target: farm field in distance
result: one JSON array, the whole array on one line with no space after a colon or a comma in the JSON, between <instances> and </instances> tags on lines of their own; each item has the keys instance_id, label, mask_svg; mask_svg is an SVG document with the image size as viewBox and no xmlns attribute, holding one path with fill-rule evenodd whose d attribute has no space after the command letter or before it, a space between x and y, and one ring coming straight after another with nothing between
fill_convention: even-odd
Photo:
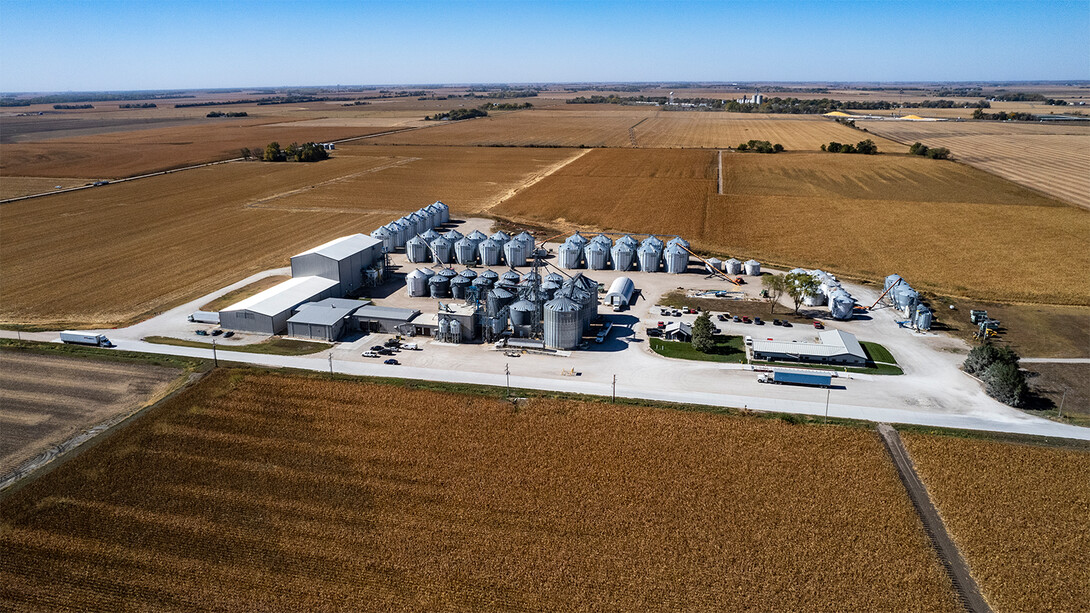
<instances>
[{"instance_id":1,"label":"farm field in distance","mask_svg":"<svg viewBox=\"0 0 1090 613\"><path fill-rule=\"evenodd\" d=\"M1090 508L1090 451L1067 450L948 437L907 434L903 438L922 479L954 540L962 551L986 599L995 611L1081 610L1090 600L1090 540L1086 521Z\"/></svg>"},{"instance_id":2,"label":"farm field in distance","mask_svg":"<svg viewBox=\"0 0 1090 613\"><path fill-rule=\"evenodd\" d=\"M21 464L85 429L137 409L163 396L182 375L181 369L138 364L79 359L17 351L2 350L0 357L0 477L7 475Z\"/></svg>"},{"instance_id":3,"label":"farm field in distance","mask_svg":"<svg viewBox=\"0 0 1090 613\"><path fill-rule=\"evenodd\" d=\"M358 232L367 233L400 215L441 198L452 205L474 209L489 205L539 172L574 155L578 151L530 149L516 150L419 147L344 147L332 159L316 164L232 163L3 205L4 239L0 244L0 280L5 288L0 323L46 324L66 327L117 325L183 303L260 271L286 265L289 256L336 237ZM39 282L43 270L50 270L51 283Z\"/></svg>"},{"instance_id":4,"label":"farm field in distance","mask_svg":"<svg viewBox=\"0 0 1090 613\"><path fill-rule=\"evenodd\" d=\"M539 398L513 405L496 397L411 389L401 386L220 369L106 440L0 503L0 577L4 599L41 608L310 608L329 601L354 610L499 608L560 610L643 609L648 607L956 611L953 590L875 433L864 429L791 425L779 420Z\"/></svg>"},{"instance_id":5,"label":"farm field in distance","mask_svg":"<svg viewBox=\"0 0 1090 613\"><path fill-rule=\"evenodd\" d=\"M932 147L947 147L957 160L1085 208L1090 208L1090 126L987 121L926 123L920 122L858 121L858 125L883 136L908 144L918 141Z\"/></svg>"},{"instance_id":6,"label":"farm field in distance","mask_svg":"<svg viewBox=\"0 0 1090 613\"><path fill-rule=\"evenodd\" d=\"M1090 269L1090 255L1084 238L1090 235L1090 213L965 165L907 156L870 156L815 153L723 154L724 194L717 196L715 152L687 151L666 157L662 151L595 150L494 208L495 215L541 222L558 219L574 227L682 235L710 253L793 267L819 268L876 282L895 271L920 289L981 299L1090 305L1090 280L1073 272ZM1010 262L1050 262L1028 274L1011 274Z\"/></svg>"}]
</instances>

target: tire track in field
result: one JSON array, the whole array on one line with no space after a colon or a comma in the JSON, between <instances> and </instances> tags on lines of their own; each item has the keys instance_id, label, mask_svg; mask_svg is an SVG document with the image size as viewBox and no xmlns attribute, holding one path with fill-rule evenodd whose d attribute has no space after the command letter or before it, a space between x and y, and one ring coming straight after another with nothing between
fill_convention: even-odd
<instances>
[{"instance_id":1,"label":"tire track in field","mask_svg":"<svg viewBox=\"0 0 1090 613\"><path fill-rule=\"evenodd\" d=\"M893 460L902 482L945 569L950 577L962 605L971 613L992 613L971 574L968 566L946 528L918 475L908 453L895 429L887 424L879 424L877 430Z\"/></svg>"},{"instance_id":2,"label":"tire track in field","mask_svg":"<svg viewBox=\"0 0 1090 613\"><path fill-rule=\"evenodd\" d=\"M550 176L593 150L590 148L581 150L568 159L561 161L550 166L539 172L531 174L527 179L520 184L509 189L493 201L485 204L482 208L478 210L478 213L488 213L519 193Z\"/></svg>"},{"instance_id":3,"label":"tire track in field","mask_svg":"<svg viewBox=\"0 0 1090 613\"><path fill-rule=\"evenodd\" d=\"M281 192L259 200L244 204L241 208L252 209L279 210L294 212L365 213L371 213L371 210L349 209L337 209L321 207L311 207L269 206L268 203L302 193L306 192L312 189L345 181L368 174L378 172L413 162L422 159L415 157L398 157L391 161L372 168L338 177L292 190Z\"/></svg>"},{"instance_id":4,"label":"tire track in field","mask_svg":"<svg viewBox=\"0 0 1090 613\"><path fill-rule=\"evenodd\" d=\"M649 117L645 117L639 121L628 128L628 132L630 143L633 148L639 148L639 146L635 131L635 128L649 119Z\"/></svg>"}]
</instances>

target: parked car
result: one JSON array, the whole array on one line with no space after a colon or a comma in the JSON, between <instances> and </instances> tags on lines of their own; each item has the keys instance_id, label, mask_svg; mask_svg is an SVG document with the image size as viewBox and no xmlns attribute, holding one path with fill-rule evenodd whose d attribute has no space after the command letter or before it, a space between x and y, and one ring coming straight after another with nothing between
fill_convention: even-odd
<instances>
[{"instance_id":1,"label":"parked car","mask_svg":"<svg viewBox=\"0 0 1090 613\"><path fill-rule=\"evenodd\" d=\"M382 348L376 352L380 354L390 356L388 355L393 355L393 351L391 349L387 348Z\"/></svg>"},{"instance_id":2,"label":"parked car","mask_svg":"<svg viewBox=\"0 0 1090 613\"><path fill-rule=\"evenodd\" d=\"M216 329L211 332L212 336L218 336L222 334L223 334L223 330L219 329Z\"/></svg>"},{"instance_id":3,"label":"parked car","mask_svg":"<svg viewBox=\"0 0 1090 613\"><path fill-rule=\"evenodd\" d=\"M752 337L748 335L744 337L744 344L748 346L752 346L753 341Z\"/></svg>"},{"instance_id":4,"label":"parked car","mask_svg":"<svg viewBox=\"0 0 1090 613\"><path fill-rule=\"evenodd\" d=\"M663 329L667 326L666 325L664 321L658 321L657 324L657 328L662 329Z\"/></svg>"},{"instance_id":5,"label":"parked car","mask_svg":"<svg viewBox=\"0 0 1090 613\"><path fill-rule=\"evenodd\" d=\"M722 322L728 321L728 315L724 314L720 314L716 316L718 321L724 321Z\"/></svg>"},{"instance_id":6,"label":"parked car","mask_svg":"<svg viewBox=\"0 0 1090 613\"><path fill-rule=\"evenodd\" d=\"M772 321L773 325L778 326L782 325L782 323L780 319L777 318Z\"/></svg>"},{"instance_id":7,"label":"parked car","mask_svg":"<svg viewBox=\"0 0 1090 613\"><path fill-rule=\"evenodd\" d=\"M754 320L754 324L757 325L763 325L764 323L760 317L755 317Z\"/></svg>"},{"instance_id":8,"label":"parked car","mask_svg":"<svg viewBox=\"0 0 1090 613\"><path fill-rule=\"evenodd\" d=\"M686 314L696 314L699 312L695 309L690 307L685 309Z\"/></svg>"},{"instance_id":9,"label":"parked car","mask_svg":"<svg viewBox=\"0 0 1090 613\"><path fill-rule=\"evenodd\" d=\"M381 345L371 346L371 351L373 351L377 352L382 350L385 348Z\"/></svg>"},{"instance_id":10,"label":"parked car","mask_svg":"<svg viewBox=\"0 0 1090 613\"><path fill-rule=\"evenodd\" d=\"M741 322L741 318L739 316L735 315L734 317L733 315L733 322L737 323L740 322Z\"/></svg>"},{"instance_id":11,"label":"parked car","mask_svg":"<svg viewBox=\"0 0 1090 613\"><path fill-rule=\"evenodd\" d=\"M202 336L207 336L209 335L207 330L199 329L200 330L196 330L196 334Z\"/></svg>"},{"instance_id":12,"label":"parked car","mask_svg":"<svg viewBox=\"0 0 1090 613\"><path fill-rule=\"evenodd\" d=\"M228 330L223 334L224 338L230 338L234 336L236 332Z\"/></svg>"},{"instance_id":13,"label":"parked car","mask_svg":"<svg viewBox=\"0 0 1090 613\"><path fill-rule=\"evenodd\" d=\"M817 329L823 329L824 325L819 321L815 320L813 322L813 327Z\"/></svg>"},{"instance_id":14,"label":"parked car","mask_svg":"<svg viewBox=\"0 0 1090 613\"><path fill-rule=\"evenodd\" d=\"M675 310L673 311L672 312L672 316L677 317L681 316L682 314L679 310Z\"/></svg>"},{"instance_id":15,"label":"parked car","mask_svg":"<svg viewBox=\"0 0 1090 613\"><path fill-rule=\"evenodd\" d=\"M386 360L383 363L387 365L399 365L399 362L395 359L391 358Z\"/></svg>"},{"instance_id":16,"label":"parked car","mask_svg":"<svg viewBox=\"0 0 1090 613\"><path fill-rule=\"evenodd\" d=\"M366 351L362 353L363 358L364 357L371 358L375 358L380 357L378 353L374 351Z\"/></svg>"},{"instance_id":17,"label":"parked car","mask_svg":"<svg viewBox=\"0 0 1090 613\"><path fill-rule=\"evenodd\" d=\"M650 328L646 330L648 337L663 337L663 330L656 328Z\"/></svg>"},{"instance_id":18,"label":"parked car","mask_svg":"<svg viewBox=\"0 0 1090 613\"><path fill-rule=\"evenodd\" d=\"M742 323L747 324L748 324L752 323L750 318L747 316L742 316L741 321L742 319Z\"/></svg>"},{"instance_id":19,"label":"parked car","mask_svg":"<svg viewBox=\"0 0 1090 613\"><path fill-rule=\"evenodd\" d=\"M663 316L670 316L671 311L670 310L670 309L665 308L661 308L660 311L660 315Z\"/></svg>"},{"instance_id":20,"label":"parked car","mask_svg":"<svg viewBox=\"0 0 1090 613\"><path fill-rule=\"evenodd\" d=\"M396 339L391 339L387 341L386 340L385 345L387 347L396 347L400 346L400 342Z\"/></svg>"},{"instance_id":21,"label":"parked car","mask_svg":"<svg viewBox=\"0 0 1090 613\"><path fill-rule=\"evenodd\" d=\"M785 327L792 327L792 325L789 321L785 320L782 321L782 326Z\"/></svg>"}]
</instances>

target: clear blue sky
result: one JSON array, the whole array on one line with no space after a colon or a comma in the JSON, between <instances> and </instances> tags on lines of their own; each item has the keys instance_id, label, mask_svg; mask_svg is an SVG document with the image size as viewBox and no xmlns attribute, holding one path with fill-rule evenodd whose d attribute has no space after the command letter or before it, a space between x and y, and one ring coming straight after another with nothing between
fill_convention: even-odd
<instances>
[{"instance_id":1,"label":"clear blue sky","mask_svg":"<svg viewBox=\"0 0 1090 613\"><path fill-rule=\"evenodd\" d=\"M291 2L274 0L225 2L160 0L104 1L0 0L0 91L39 91L200 88L244 86L592 81L821 81L1047 80L1090 79L1090 0L989 2L963 1L778 2L774 1L572 2L501 1L497 2Z\"/></svg>"}]
</instances>

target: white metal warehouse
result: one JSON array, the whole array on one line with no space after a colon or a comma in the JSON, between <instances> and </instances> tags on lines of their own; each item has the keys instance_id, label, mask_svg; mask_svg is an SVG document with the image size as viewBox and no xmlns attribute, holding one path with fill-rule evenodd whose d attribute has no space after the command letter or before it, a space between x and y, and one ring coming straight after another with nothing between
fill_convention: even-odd
<instances>
[{"instance_id":1,"label":"white metal warehouse","mask_svg":"<svg viewBox=\"0 0 1090 613\"><path fill-rule=\"evenodd\" d=\"M304 303L331 297L337 293L339 281L315 276L295 277L228 307L220 311L220 326L225 329L271 334L277 334L284 331L294 309Z\"/></svg>"},{"instance_id":2,"label":"white metal warehouse","mask_svg":"<svg viewBox=\"0 0 1090 613\"><path fill-rule=\"evenodd\" d=\"M292 257L291 262L292 277L316 276L338 281L337 297L343 297L357 290L363 285L365 268L372 266L382 255L382 241L363 234L356 234L336 239Z\"/></svg>"},{"instance_id":3,"label":"white metal warehouse","mask_svg":"<svg viewBox=\"0 0 1090 613\"><path fill-rule=\"evenodd\" d=\"M856 366L865 366L867 359L866 353L854 335L838 330L828 330L820 333L820 343L807 343L761 340L753 340L752 345L753 359L767 361L783 361L810 362Z\"/></svg>"}]
</instances>

